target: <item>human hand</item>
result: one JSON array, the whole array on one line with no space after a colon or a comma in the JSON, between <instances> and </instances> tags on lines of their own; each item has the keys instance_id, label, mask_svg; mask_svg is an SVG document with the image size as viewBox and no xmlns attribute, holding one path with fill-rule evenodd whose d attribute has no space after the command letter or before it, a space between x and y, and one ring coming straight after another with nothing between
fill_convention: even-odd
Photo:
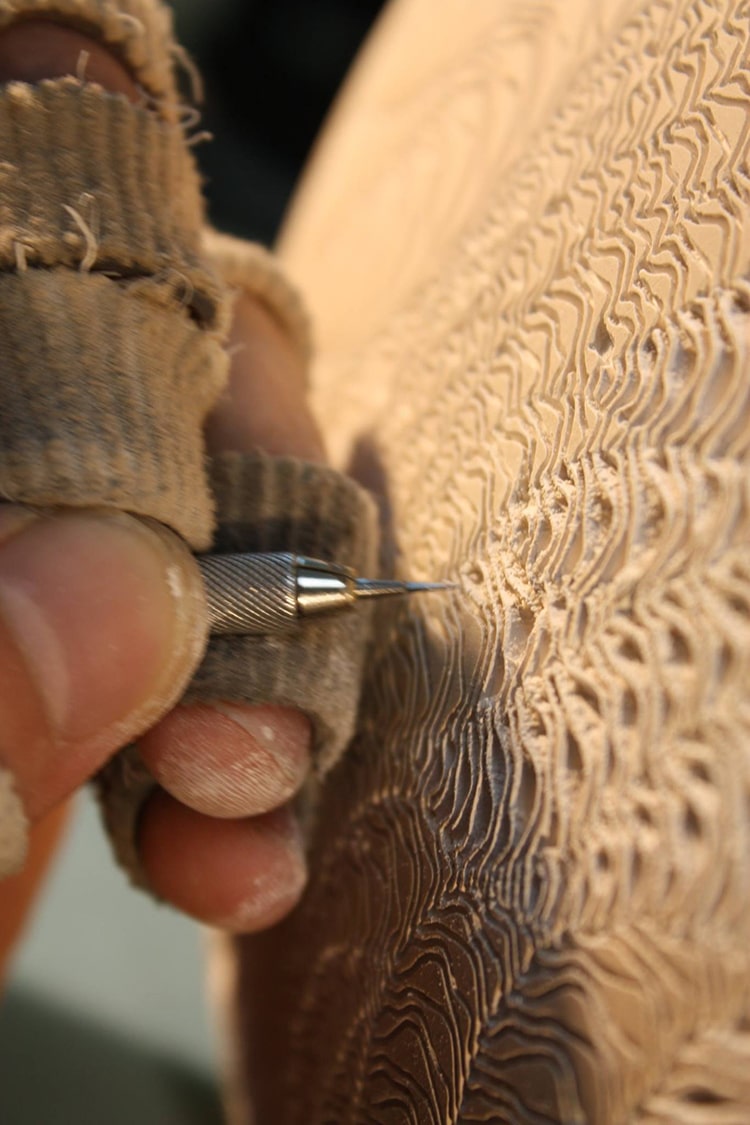
<instances>
[{"instance_id":1,"label":"human hand","mask_svg":"<svg viewBox=\"0 0 750 1125\"><path fill-rule=\"evenodd\" d=\"M303 715L277 707L175 706L199 656L194 624L181 612L172 592L175 567L187 588L196 577L189 554L130 516L80 512L44 517L13 505L3 505L0 518L0 762L12 772L30 821L38 822L94 774L121 746L137 737L143 757L161 786L141 815L141 860L156 893L198 919L233 930L250 931L273 923L295 904L305 882L304 857L287 803L304 780L309 765L310 729ZM322 445L304 402L302 364L272 317L262 306L244 297L236 309L230 385L206 427L209 451L261 447L272 453L322 460ZM127 68L101 45L76 30L34 19L0 33L0 81L35 81L78 71L82 52L86 52L85 78L138 101L139 91ZM0 884L0 916L5 887Z\"/></svg>"}]
</instances>

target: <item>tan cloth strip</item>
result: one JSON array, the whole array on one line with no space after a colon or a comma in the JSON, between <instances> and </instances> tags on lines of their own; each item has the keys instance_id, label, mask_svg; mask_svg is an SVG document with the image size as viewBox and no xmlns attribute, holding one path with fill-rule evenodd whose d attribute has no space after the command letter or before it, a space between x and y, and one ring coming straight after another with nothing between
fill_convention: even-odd
<instances>
[{"instance_id":1,"label":"tan cloth strip","mask_svg":"<svg viewBox=\"0 0 750 1125\"><path fill-rule=\"evenodd\" d=\"M83 272L100 272L116 279L153 276L182 293L182 302L195 318L210 328L216 327L223 287L204 256L201 231L204 212L197 169L182 129L116 95L68 77L33 85L16 82L0 88L0 269L64 265Z\"/></svg>"},{"instance_id":2,"label":"tan cloth strip","mask_svg":"<svg viewBox=\"0 0 750 1125\"><path fill-rule=\"evenodd\" d=\"M0 488L6 499L33 504L69 506L108 505L157 519L178 531L196 550L209 546L214 513L205 475L201 425L225 381L228 362L224 349L229 315L228 292L201 253L203 208L196 169L181 131L121 98L69 78L34 86L15 82L0 92L0 270L0 350L4 373L0 415Z\"/></svg>"},{"instance_id":3,"label":"tan cloth strip","mask_svg":"<svg viewBox=\"0 0 750 1125\"><path fill-rule=\"evenodd\" d=\"M209 545L213 519L212 501L204 478L201 427L203 416L223 381L226 357L217 342L197 328L158 286L141 282L137 292L96 275L77 274L67 270L35 270L22 274L0 274L0 360L3 370L2 408L0 412L0 489L6 500L44 506L110 506L158 519L174 528L196 548Z\"/></svg>"}]
</instances>

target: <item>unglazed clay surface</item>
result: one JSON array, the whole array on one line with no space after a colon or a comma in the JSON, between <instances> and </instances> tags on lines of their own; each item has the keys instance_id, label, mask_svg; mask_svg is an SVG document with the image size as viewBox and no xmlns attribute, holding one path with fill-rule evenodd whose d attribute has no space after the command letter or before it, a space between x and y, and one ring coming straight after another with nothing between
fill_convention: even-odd
<instances>
[{"instance_id":1,"label":"unglazed clay surface","mask_svg":"<svg viewBox=\"0 0 750 1125\"><path fill-rule=\"evenodd\" d=\"M322 793L309 893L291 919L269 936L240 946L247 1059L259 1125L443 1125L447 1123L745 1123L750 1120L750 485L748 61L749 9L745 0L538 0L398 0L390 8L345 93L298 200L283 249L308 294L320 335L316 401L337 457L380 485L386 516L386 565L413 578L453 577L461 590L380 618L355 744Z\"/></svg>"}]
</instances>

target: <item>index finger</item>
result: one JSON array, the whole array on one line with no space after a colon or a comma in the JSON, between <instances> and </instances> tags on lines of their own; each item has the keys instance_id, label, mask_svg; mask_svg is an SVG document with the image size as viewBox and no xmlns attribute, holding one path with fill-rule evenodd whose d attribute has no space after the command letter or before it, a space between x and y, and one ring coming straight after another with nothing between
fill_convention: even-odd
<instances>
[{"instance_id":1,"label":"index finger","mask_svg":"<svg viewBox=\"0 0 750 1125\"><path fill-rule=\"evenodd\" d=\"M306 398L306 374L304 360L271 311L259 300L248 294L241 294L236 303L230 342L232 358L227 386L208 419L205 434L209 453L233 451L244 452L260 449L271 455L296 457L313 462L324 462L326 458L323 442Z\"/></svg>"}]
</instances>

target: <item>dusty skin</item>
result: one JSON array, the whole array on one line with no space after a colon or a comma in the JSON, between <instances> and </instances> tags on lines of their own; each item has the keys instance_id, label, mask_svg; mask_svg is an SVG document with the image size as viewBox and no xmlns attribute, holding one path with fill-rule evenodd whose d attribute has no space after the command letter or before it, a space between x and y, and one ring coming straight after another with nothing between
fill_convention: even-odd
<instances>
[{"instance_id":1,"label":"dusty skin","mask_svg":"<svg viewBox=\"0 0 750 1125\"><path fill-rule=\"evenodd\" d=\"M300 909L271 936L235 946L244 998L242 1070L256 1093L257 1121L285 1125L389 1125L740 1122L750 1119L750 972L748 689L750 662L748 283L749 258L747 8L731 0L570 0L524 5L488 0L394 0L344 94L297 201L284 242L285 259L310 296L322 348L314 395L336 460L381 483L387 517L387 556L401 576L457 578L461 592L381 620L354 746L325 789L311 862L312 883Z\"/></svg>"}]
</instances>

